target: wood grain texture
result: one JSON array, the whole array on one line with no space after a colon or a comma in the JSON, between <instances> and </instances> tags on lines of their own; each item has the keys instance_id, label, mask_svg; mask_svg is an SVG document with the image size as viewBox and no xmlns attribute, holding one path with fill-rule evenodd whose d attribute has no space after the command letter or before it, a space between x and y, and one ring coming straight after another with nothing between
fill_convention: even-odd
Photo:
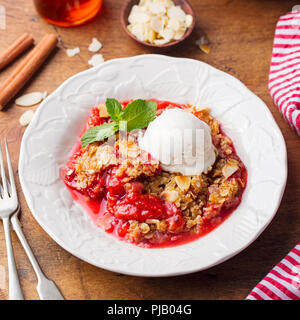
<instances>
[{"instance_id":1,"label":"wood grain texture","mask_svg":"<svg viewBox=\"0 0 300 320\"><path fill-rule=\"evenodd\" d=\"M281 129L287 143L289 174L286 191L276 217L262 235L249 247L237 256L218 266L202 272L179 277L156 279L125 276L100 269L90 265L74 257L57 245L42 229L33 218L27 206L19 184L18 189L22 208L21 221L26 236L42 268L48 276L56 282L67 299L244 299L252 288L300 239L300 162L300 140L284 120L273 103L267 88L268 74L275 26L279 16L288 12L299 1L261 0L191 0L197 19L195 31L185 45L167 53L171 56L193 58L206 62L237 77L242 81L267 104ZM6 6L7 18L7 30L0 30L0 52L24 32L32 34L38 42L45 33L56 32L60 38L59 48L51 56L37 74L19 94L35 91L53 91L67 78L89 67L87 62L92 55L87 49L93 37L97 37L104 45L101 52L106 59L110 59L154 52L148 48L144 48L127 37L121 28L119 19L122 0L105 0L102 12L95 20L81 27L67 29L55 27L46 23L35 11L32 1L11 0L1 0L0 4ZM18 120L25 108L21 108L12 103L0 114L0 138L7 136L12 152L13 165L17 174L19 148L24 129L19 124ZM12 234L18 270L26 299L37 299L35 275L16 236ZM207 55L199 50L194 43L204 32L210 41L211 52ZM2 225L0 222L0 270L7 270L6 253ZM66 55L65 48L81 47L81 54L71 58ZM0 299L8 299L7 280L2 285L0 276ZM5 80L18 61L0 73L0 83Z\"/></svg>"}]
</instances>

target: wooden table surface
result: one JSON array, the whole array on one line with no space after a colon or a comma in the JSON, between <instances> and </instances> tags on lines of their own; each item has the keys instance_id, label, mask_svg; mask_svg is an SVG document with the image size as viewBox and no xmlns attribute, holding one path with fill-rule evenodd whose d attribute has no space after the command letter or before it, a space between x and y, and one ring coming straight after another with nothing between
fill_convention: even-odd
<instances>
[{"instance_id":1,"label":"wooden table surface","mask_svg":"<svg viewBox=\"0 0 300 320\"><path fill-rule=\"evenodd\" d=\"M125 276L100 269L82 261L65 251L45 233L32 216L28 208L19 184L18 188L22 209L21 221L25 235L46 275L57 283L66 299L243 299L256 284L300 239L300 139L289 127L277 110L268 92L267 85L274 30L278 17L286 13L300 1L262 0L191 0L197 16L197 25L194 33L184 46L168 53L172 56L192 58L206 62L238 78L267 104L281 129L287 145L289 174L286 190L280 207L274 220L259 238L244 251L228 261L208 270L185 276L159 279ZM97 37L103 44L102 53L106 59L131 56L144 53L153 53L150 49L139 46L126 36L120 26L119 20L121 0L104 0L104 7L100 15L93 21L83 26L75 28L60 28L47 24L36 12L31 1L11 0L0 0L0 4L6 8L6 30L0 30L0 51L7 47L13 40L26 31L34 36L37 41L47 32L57 33L60 37L59 47L37 74L21 92L44 91L52 92L65 80L76 73L87 69L91 54L87 48L93 36ZM12 152L13 165L16 173L21 139L24 129L17 121L24 110L12 103L5 110L0 112L0 138L7 136ZM16 236L12 234L18 270L24 294L26 299L38 299L35 274ZM7 299L8 294L7 262L3 229L0 224L0 299ZM201 52L193 43L204 33L210 38L211 52L207 54ZM71 58L66 55L65 48L81 47L81 54ZM16 64L13 64L0 74L1 82L7 77Z\"/></svg>"}]
</instances>

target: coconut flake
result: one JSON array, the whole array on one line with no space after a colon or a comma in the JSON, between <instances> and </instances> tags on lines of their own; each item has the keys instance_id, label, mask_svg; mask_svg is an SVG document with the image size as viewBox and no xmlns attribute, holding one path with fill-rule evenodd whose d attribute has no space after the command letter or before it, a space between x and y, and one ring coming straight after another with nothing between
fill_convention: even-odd
<instances>
[{"instance_id":1,"label":"coconut flake","mask_svg":"<svg viewBox=\"0 0 300 320\"><path fill-rule=\"evenodd\" d=\"M34 111L33 110L29 110L25 112L24 112L20 118L19 121L22 126L27 126L31 121L34 115Z\"/></svg>"},{"instance_id":2,"label":"coconut flake","mask_svg":"<svg viewBox=\"0 0 300 320\"><path fill-rule=\"evenodd\" d=\"M42 101L43 97L43 93L41 92L34 92L26 94L22 96L21 96L15 100L15 103L19 106L27 107L30 106L37 104Z\"/></svg>"},{"instance_id":3,"label":"coconut flake","mask_svg":"<svg viewBox=\"0 0 300 320\"><path fill-rule=\"evenodd\" d=\"M76 47L72 49L67 49L66 52L69 57L71 57L75 56L75 55L80 53L80 48L78 47Z\"/></svg>"},{"instance_id":4,"label":"coconut flake","mask_svg":"<svg viewBox=\"0 0 300 320\"><path fill-rule=\"evenodd\" d=\"M104 61L103 55L101 54L97 54L93 55L91 59L87 62L94 67L103 63Z\"/></svg>"},{"instance_id":5,"label":"coconut flake","mask_svg":"<svg viewBox=\"0 0 300 320\"><path fill-rule=\"evenodd\" d=\"M98 39L94 37L92 40L91 44L89 45L88 50L92 52L96 52L100 50L102 48L102 44L101 43Z\"/></svg>"}]
</instances>

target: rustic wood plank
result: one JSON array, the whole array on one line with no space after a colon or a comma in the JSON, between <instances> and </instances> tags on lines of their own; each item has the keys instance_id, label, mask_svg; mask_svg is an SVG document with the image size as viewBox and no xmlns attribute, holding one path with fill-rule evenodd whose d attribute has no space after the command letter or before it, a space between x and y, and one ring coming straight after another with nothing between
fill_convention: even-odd
<instances>
[{"instance_id":1,"label":"rustic wood plank","mask_svg":"<svg viewBox=\"0 0 300 320\"><path fill-rule=\"evenodd\" d=\"M42 229L32 217L18 183L22 211L21 220L25 234L45 273L58 284L67 299L215 299L243 299L256 283L299 241L300 221L300 168L299 164L300 152L300 140L283 119L274 105L267 89L268 73L275 25L279 16L288 12L298 1L242 0L190 0L197 14L197 28L185 45L169 52L168 55L198 59L208 63L239 78L267 104L281 129L287 143L289 172L287 187L282 203L275 218L263 234L249 248L230 260L209 270L176 278L150 279L124 276L94 267L74 257L57 245ZM120 28L119 19L121 0L106 0L101 14L93 21L81 27L64 29L47 24L35 11L32 1L2 0L7 12L7 30L0 30L0 50L4 49L25 31L32 34L38 42L46 32L56 32L60 37L60 48L52 55L34 78L21 92L44 91L52 92L65 80L76 73L88 68L87 60L92 56L86 49L94 35L105 45L101 52L106 59L110 59L154 52L131 41ZM0 112L0 137L7 137L11 146L13 165L17 173L19 148L24 129L19 125L18 120L24 109L11 104L5 111ZM24 252L13 233L13 243L22 285L26 299L38 299L35 289L36 279ZM204 31L211 43L211 54L203 54L193 43ZM6 267L6 254L2 225L0 225L0 270ZM65 48L81 47L81 54L70 59L66 54ZM20 60L0 73L0 81L4 80ZM4 287L0 285L0 299L7 299L7 281Z\"/></svg>"}]
</instances>

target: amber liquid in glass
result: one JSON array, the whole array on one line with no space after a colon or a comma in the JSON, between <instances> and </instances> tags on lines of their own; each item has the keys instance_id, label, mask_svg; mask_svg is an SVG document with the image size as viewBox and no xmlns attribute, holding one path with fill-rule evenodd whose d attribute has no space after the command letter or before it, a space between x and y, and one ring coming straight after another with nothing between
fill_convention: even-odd
<instances>
[{"instance_id":1,"label":"amber liquid in glass","mask_svg":"<svg viewBox=\"0 0 300 320\"><path fill-rule=\"evenodd\" d=\"M82 24L93 18L98 13L101 8L103 0L34 0L35 7L39 14L50 23L60 26L66 27L78 25Z\"/></svg>"}]
</instances>

